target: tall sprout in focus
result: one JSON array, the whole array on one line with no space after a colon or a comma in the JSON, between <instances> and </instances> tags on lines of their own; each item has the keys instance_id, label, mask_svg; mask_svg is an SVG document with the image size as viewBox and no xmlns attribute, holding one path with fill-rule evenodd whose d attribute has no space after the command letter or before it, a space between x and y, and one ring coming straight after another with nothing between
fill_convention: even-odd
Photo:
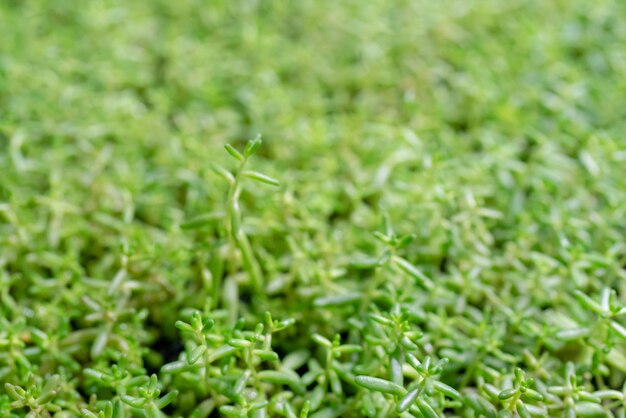
<instances>
[{"instance_id":1,"label":"tall sprout in focus","mask_svg":"<svg viewBox=\"0 0 626 418\"><path fill-rule=\"evenodd\" d=\"M226 227L231 251L238 251L245 271L249 277L253 288L257 295L262 295L265 281L261 267L253 251L248 237L242 225L242 214L240 204L240 198L243 187L243 179L246 178L274 186L280 186L279 181L262 173L246 169L249 159L255 154L262 143L261 136L248 141L242 153L229 144L224 145L229 155L235 159L239 165L233 173L216 164L212 166L213 170L227 181L229 185L226 216ZM238 286L236 281L232 279L224 287L225 297L228 301L230 316L233 321L236 319L237 313ZM231 273L235 272L236 266L233 262L230 267Z\"/></svg>"}]
</instances>

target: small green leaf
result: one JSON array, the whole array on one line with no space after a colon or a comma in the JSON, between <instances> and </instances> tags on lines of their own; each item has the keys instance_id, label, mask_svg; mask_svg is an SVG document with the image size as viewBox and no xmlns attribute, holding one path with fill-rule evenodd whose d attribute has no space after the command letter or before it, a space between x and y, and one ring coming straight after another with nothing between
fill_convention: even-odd
<instances>
[{"instance_id":1,"label":"small green leaf","mask_svg":"<svg viewBox=\"0 0 626 418\"><path fill-rule=\"evenodd\" d=\"M236 159L241 162L245 160L244 156L232 146L229 144L225 144L224 147L229 154Z\"/></svg>"},{"instance_id":2,"label":"small green leaf","mask_svg":"<svg viewBox=\"0 0 626 418\"><path fill-rule=\"evenodd\" d=\"M568 341L580 339L586 337L590 334L591 330L585 327L576 328L559 331L555 335L558 340Z\"/></svg>"},{"instance_id":3,"label":"small green leaf","mask_svg":"<svg viewBox=\"0 0 626 418\"><path fill-rule=\"evenodd\" d=\"M147 418L160 418L160 412L156 405L154 403L150 402L151 403L147 403L144 407L144 411L146 415Z\"/></svg>"},{"instance_id":4,"label":"small green leaf","mask_svg":"<svg viewBox=\"0 0 626 418\"><path fill-rule=\"evenodd\" d=\"M137 408L143 408L144 404L146 403L146 399L141 398L137 398L127 395L122 395L121 398L122 401L132 407Z\"/></svg>"},{"instance_id":5,"label":"small green leaf","mask_svg":"<svg viewBox=\"0 0 626 418\"><path fill-rule=\"evenodd\" d=\"M295 391L299 393L302 393L304 389L301 383L299 376L294 372L269 370L265 370L258 373L257 376L259 380L279 385L287 385Z\"/></svg>"},{"instance_id":6,"label":"small green leaf","mask_svg":"<svg viewBox=\"0 0 626 418\"><path fill-rule=\"evenodd\" d=\"M26 394L26 392L20 387L9 383L5 383L5 389L9 396L15 400L19 400L23 399Z\"/></svg>"},{"instance_id":7,"label":"small green leaf","mask_svg":"<svg viewBox=\"0 0 626 418\"><path fill-rule=\"evenodd\" d=\"M86 368L83 370L83 374L92 378L100 382L104 382L107 380L107 376L103 373L97 370L89 368Z\"/></svg>"},{"instance_id":8,"label":"small green leaf","mask_svg":"<svg viewBox=\"0 0 626 418\"><path fill-rule=\"evenodd\" d=\"M578 290L574 291L574 295L581 305L599 314L602 313L602 307L596 302L583 292Z\"/></svg>"},{"instance_id":9,"label":"small green leaf","mask_svg":"<svg viewBox=\"0 0 626 418\"><path fill-rule=\"evenodd\" d=\"M251 155L255 154L258 149L262 143L261 135L257 135L254 139L248 141L245 148L244 153L246 157L250 157Z\"/></svg>"},{"instance_id":10,"label":"small green leaf","mask_svg":"<svg viewBox=\"0 0 626 418\"><path fill-rule=\"evenodd\" d=\"M402 398L398 404L397 409L398 412L401 413L405 411L411 407L415 401L419 393L419 387L416 387L410 391Z\"/></svg>"},{"instance_id":11,"label":"small green leaf","mask_svg":"<svg viewBox=\"0 0 626 418\"><path fill-rule=\"evenodd\" d=\"M624 394L621 392L616 390L612 390L606 389L608 390L602 390L594 392L592 394L601 399L608 399L619 400L624 399Z\"/></svg>"},{"instance_id":12,"label":"small green leaf","mask_svg":"<svg viewBox=\"0 0 626 418\"><path fill-rule=\"evenodd\" d=\"M328 348L332 348L332 342L326 338L318 334L313 334L311 337L316 343Z\"/></svg>"},{"instance_id":13,"label":"small green leaf","mask_svg":"<svg viewBox=\"0 0 626 418\"><path fill-rule=\"evenodd\" d=\"M348 292L343 294L323 297L316 298L313 302L315 306L319 307L336 306L342 306L351 304L361 299L364 296L360 293L354 292Z\"/></svg>"},{"instance_id":14,"label":"small green leaf","mask_svg":"<svg viewBox=\"0 0 626 418\"><path fill-rule=\"evenodd\" d=\"M516 406L516 410L520 418L531 418L531 414L530 413L522 401L518 400L518 401L515 406Z\"/></svg>"},{"instance_id":15,"label":"small green leaf","mask_svg":"<svg viewBox=\"0 0 626 418\"><path fill-rule=\"evenodd\" d=\"M240 413L240 409L237 407L229 405L224 405L219 408L219 412L226 416L241 417L245 416Z\"/></svg>"},{"instance_id":16,"label":"small green leaf","mask_svg":"<svg viewBox=\"0 0 626 418\"><path fill-rule=\"evenodd\" d=\"M247 383L251 375L251 370L247 370L238 378L233 387L233 393L237 394L237 395L241 394L241 393L246 386Z\"/></svg>"},{"instance_id":17,"label":"small green leaf","mask_svg":"<svg viewBox=\"0 0 626 418\"><path fill-rule=\"evenodd\" d=\"M56 390L51 390L49 391L43 392L36 400L37 403L41 405L45 404L53 400L57 393Z\"/></svg>"},{"instance_id":18,"label":"small green leaf","mask_svg":"<svg viewBox=\"0 0 626 418\"><path fill-rule=\"evenodd\" d=\"M525 400L539 401L540 402L544 400L544 396L540 393L532 389L526 389L524 393L522 394L522 398Z\"/></svg>"},{"instance_id":19,"label":"small green leaf","mask_svg":"<svg viewBox=\"0 0 626 418\"><path fill-rule=\"evenodd\" d=\"M350 266L356 269L371 269L377 267L379 267L381 264L379 259L371 258L364 258L362 259L354 260L350 262Z\"/></svg>"},{"instance_id":20,"label":"small green leaf","mask_svg":"<svg viewBox=\"0 0 626 418\"><path fill-rule=\"evenodd\" d=\"M243 176L260 182L274 186L280 186L280 182L277 180L273 178L258 172L254 171L247 170L242 172Z\"/></svg>"},{"instance_id":21,"label":"small green leaf","mask_svg":"<svg viewBox=\"0 0 626 418\"><path fill-rule=\"evenodd\" d=\"M283 402L282 407L282 411L285 417L288 418L297 418L297 416L295 413L293 406L288 402Z\"/></svg>"},{"instance_id":22,"label":"small green leaf","mask_svg":"<svg viewBox=\"0 0 626 418\"><path fill-rule=\"evenodd\" d=\"M277 322L274 324L273 329L274 332L281 331L295 324L296 322L295 318L289 318Z\"/></svg>"},{"instance_id":23,"label":"small green leaf","mask_svg":"<svg viewBox=\"0 0 626 418\"><path fill-rule=\"evenodd\" d=\"M498 400L498 396L500 392L496 387L490 384L486 383L482 385L482 389L489 398L494 401Z\"/></svg>"},{"instance_id":24,"label":"small green leaf","mask_svg":"<svg viewBox=\"0 0 626 418\"><path fill-rule=\"evenodd\" d=\"M102 330L97 336L92 346L91 351L91 358L98 358L105 348L108 342L109 334L107 330Z\"/></svg>"},{"instance_id":25,"label":"small green leaf","mask_svg":"<svg viewBox=\"0 0 626 418\"><path fill-rule=\"evenodd\" d=\"M397 396L402 396L406 392L404 388L392 382L382 379L374 377L361 375L360 376L356 376L355 381L358 385L370 390L385 393L391 394Z\"/></svg>"},{"instance_id":26,"label":"small green leaf","mask_svg":"<svg viewBox=\"0 0 626 418\"><path fill-rule=\"evenodd\" d=\"M307 401L305 401L301 409L300 416L298 417L303 418L307 418L309 413L311 409L311 403L308 399Z\"/></svg>"},{"instance_id":27,"label":"small green leaf","mask_svg":"<svg viewBox=\"0 0 626 418\"><path fill-rule=\"evenodd\" d=\"M431 288L433 285L431 280L423 273L416 267L406 260L398 256L392 256L391 260L400 270L407 274L415 279L417 283L427 288Z\"/></svg>"},{"instance_id":28,"label":"small green leaf","mask_svg":"<svg viewBox=\"0 0 626 418\"><path fill-rule=\"evenodd\" d=\"M441 382L434 380L432 381L433 385L434 389L435 389L446 396L452 399L457 400L461 399L461 394L456 390L450 386Z\"/></svg>"},{"instance_id":29,"label":"small green leaf","mask_svg":"<svg viewBox=\"0 0 626 418\"><path fill-rule=\"evenodd\" d=\"M122 402L119 398L116 398L113 402L113 409L111 418L125 418L125 411L124 406Z\"/></svg>"},{"instance_id":30,"label":"small green leaf","mask_svg":"<svg viewBox=\"0 0 626 418\"><path fill-rule=\"evenodd\" d=\"M403 248L410 244L415 238L415 234L407 234L409 235L405 235L398 239L397 243L396 243L395 247L399 248Z\"/></svg>"},{"instance_id":31,"label":"small green leaf","mask_svg":"<svg viewBox=\"0 0 626 418\"><path fill-rule=\"evenodd\" d=\"M382 325L388 326L392 326L394 325L393 321L381 315L377 314L370 314L369 317L376 322Z\"/></svg>"},{"instance_id":32,"label":"small green leaf","mask_svg":"<svg viewBox=\"0 0 626 418\"><path fill-rule=\"evenodd\" d=\"M189 369L189 363L185 361L181 360L177 361L176 361L169 363L166 364L161 367L161 372L165 374L181 372Z\"/></svg>"},{"instance_id":33,"label":"small green leaf","mask_svg":"<svg viewBox=\"0 0 626 418\"><path fill-rule=\"evenodd\" d=\"M181 331L193 333L195 330L191 325L179 320L175 322L175 327L181 330Z\"/></svg>"},{"instance_id":34,"label":"small green leaf","mask_svg":"<svg viewBox=\"0 0 626 418\"><path fill-rule=\"evenodd\" d=\"M178 395L178 390L173 390L163 397L159 399L156 403L156 405L158 409L162 409L171 403Z\"/></svg>"},{"instance_id":35,"label":"small green leaf","mask_svg":"<svg viewBox=\"0 0 626 418\"><path fill-rule=\"evenodd\" d=\"M362 352L363 348L359 345L353 344L345 344L338 347L334 348L334 351L338 353L349 353Z\"/></svg>"},{"instance_id":36,"label":"small green leaf","mask_svg":"<svg viewBox=\"0 0 626 418\"><path fill-rule=\"evenodd\" d=\"M414 369L418 370L421 368L421 364L423 364L411 353L407 353L406 356L406 360Z\"/></svg>"},{"instance_id":37,"label":"small green leaf","mask_svg":"<svg viewBox=\"0 0 626 418\"><path fill-rule=\"evenodd\" d=\"M223 178L230 184L234 184L235 182L235 177L229 171L222 167L216 164L211 164L211 168L213 172L217 174Z\"/></svg>"},{"instance_id":38,"label":"small green leaf","mask_svg":"<svg viewBox=\"0 0 626 418\"><path fill-rule=\"evenodd\" d=\"M97 417L99 416L85 408L81 408L80 411L83 417L84 418L99 418ZM117 418L116 416L115 418Z\"/></svg>"},{"instance_id":39,"label":"small green leaf","mask_svg":"<svg viewBox=\"0 0 626 418\"><path fill-rule=\"evenodd\" d=\"M202 345L195 347L189 355L188 358L188 364L191 365L195 363L203 356L207 349L207 345Z\"/></svg>"},{"instance_id":40,"label":"small green leaf","mask_svg":"<svg viewBox=\"0 0 626 418\"><path fill-rule=\"evenodd\" d=\"M238 347L234 347L230 345L225 345L220 347L219 347L209 354L208 359L210 363L215 361L233 354L242 349Z\"/></svg>"},{"instance_id":41,"label":"small green leaf","mask_svg":"<svg viewBox=\"0 0 626 418\"><path fill-rule=\"evenodd\" d=\"M228 344L234 347L241 348L246 348L251 347L252 343L248 340L242 339L233 338L233 339L228 340Z\"/></svg>"},{"instance_id":42,"label":"small green leaf","mask_svg":"<svg viewBox=\"0 0 626 418\"><path fill-rule=\"evenodd\" d=\"M606 417L608 416L607 412L604 407L600 404L588 402L580 402L575 404L575 412L578 417L595 418Z\"/></svg>"},{"instance_id":43,"label":"small green leaf","mask_svg":"<svg viewBox=\"0 0 626 418\"><path fill-rule=\"evenodd\" d=\"M252 354L256 356L260 359L264 361L275 361L279 360L279 357L277 353L273 351L269 350L267 350L255 349Z\"/></svg>"},{"instance_id":44,"label":"small green leaf","mask_svg":"<svg viewBox=\"0 0 626 418\"><path fill-rule=\"evenodd\" d=\"M498 399L502 400L506 400L510 398L516 394L517 390L516 388L510 388L501 391L498 396Z\"/></svg>"},{"instance_id":45,"label":"small green leaf","mask_svg":"<svg viewBox=\"0 0 626 418\"><path fill-rule=\"evenodd\" d=\"M425 418L439 418L438 414L437 414L431 406L424 400L420 398L417 398L415 402L419 410Z\"/></svg>"}]
</instances>

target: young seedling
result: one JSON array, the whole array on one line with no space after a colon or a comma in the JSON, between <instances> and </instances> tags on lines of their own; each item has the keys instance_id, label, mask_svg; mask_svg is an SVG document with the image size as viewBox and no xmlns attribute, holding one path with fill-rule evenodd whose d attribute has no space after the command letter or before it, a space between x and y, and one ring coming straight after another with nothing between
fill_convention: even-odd
<instances>
[{"instance_id":1,"label":"young seedling","mask_svg":"<svg viewBox=\"0 0 626 418\"><path fill-rule=\"evenodd\" d=\"M254 290L260 298L263 293L265 282L262 269L253 250L248 237L242 225L242 212L240 206L240 198L243 188L243 179L248 178L260 183L267 184L275 187L280 185L279 181L261 173L246 168L250 158L257 152L262 143L261 136L257 137L247 142L243 154L228 144L224 146L229 155L237 161L239 165L233 174L217 164L212 166L213 170L227 181L229 185L229 190L227 200L227 223L226 227L232 248L236 248L241 256L244 268L250 278Z\"/></svg>"}]
</instances>

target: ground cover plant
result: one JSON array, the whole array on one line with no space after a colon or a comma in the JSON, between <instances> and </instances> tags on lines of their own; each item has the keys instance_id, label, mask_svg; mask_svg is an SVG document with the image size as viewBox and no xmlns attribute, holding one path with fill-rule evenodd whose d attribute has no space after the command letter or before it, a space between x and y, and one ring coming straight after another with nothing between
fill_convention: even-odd
<instances>
[{"instance_id":1,"label":"ground cover plant","mask_svg":"<svg viewBox=\"0 0 626 418\"><path fill-rule=\"evenodd\" d=\"M9 417L415 417L625 417L626 398L626 2L602 0L343 1L181 0L72 2L61 0L0 1L0 417Z\"/></svg>"}]
</instances>

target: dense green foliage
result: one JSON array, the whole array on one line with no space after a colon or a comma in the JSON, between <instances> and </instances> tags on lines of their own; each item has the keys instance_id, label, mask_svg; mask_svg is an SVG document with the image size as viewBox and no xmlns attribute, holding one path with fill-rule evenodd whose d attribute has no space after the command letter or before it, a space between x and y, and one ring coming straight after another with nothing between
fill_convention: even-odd
<instances>
[{"instance_id":1,"label":"dense green foliage","mask_svg":"<svg viewBox=\"0 0 626 418\"><path fill-rule=\"evenodd\" d=\"M122 1L6 0L0 1L0 382L0 416L59 417L396 417L625 416L626 360L626 2L602 0L287 1L233 0Z\"/></svg>"}]
</instances>

